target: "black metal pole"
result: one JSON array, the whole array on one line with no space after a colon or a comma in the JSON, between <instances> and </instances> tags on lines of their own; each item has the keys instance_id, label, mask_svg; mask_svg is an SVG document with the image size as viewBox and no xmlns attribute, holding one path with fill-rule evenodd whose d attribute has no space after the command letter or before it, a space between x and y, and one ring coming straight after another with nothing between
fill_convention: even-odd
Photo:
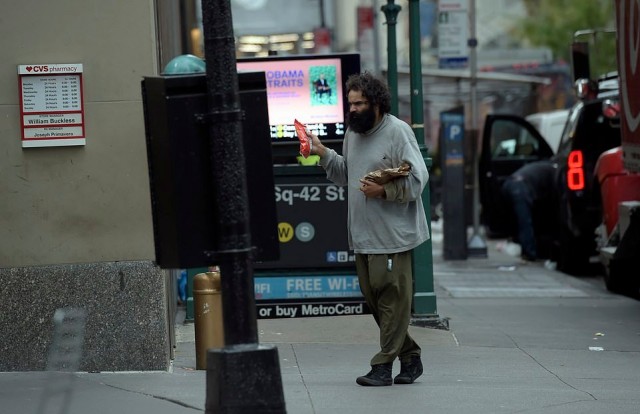
<instances>
[{"instance_id":1,"label":"black metal pole","mask_svg":"<svg viewBox=\"0 0 640 414\"><path fill-rule=\"evenodd\" d=\"M231 11L229 1L217 1L203 0L202 6L207 85L207 95L210 114L209 125L210 145L217 214L219 225L217 260L220 264L223 301L223 314L232 317L234 322L225 324L225 343L229 345L248 343L257 343L257 323L250 255L251 251L246 174L242 141L242 125Z\"/></svg>"},{"instance_id":2,"label":"black metal pole","mask_svg":"<svg viewBox=\"0 0 640 414\"><path fill-rule=\"evenodd\" d=\"M220 266L225 347L221 349L209 349L207 356L207 383L205 413L238 413L275 414L286 413L277 348L258 344L256 307L254 292L245 161L242 141L242 113L240 101L230 0L202 0L204 44L206 67L210 152L219 230L215 260Z\"/></svg>"},{"instance_id":3,"label":"black metal pole","mask_svg":"<svg viewBox=\"0 0 640 414\"><path fill-rule=\"evenodd\" d=\"M387 60L388 64L387 73L387 80L391 95L391 108L390 112L394 115L398 116L398 85L396 33L397 17L401 10L401 6L395 4L393 0L387 0L387 4L382 6L381 9L385 15L386 19L388 40L387 47Z\"/></svg>"}]
</instances>

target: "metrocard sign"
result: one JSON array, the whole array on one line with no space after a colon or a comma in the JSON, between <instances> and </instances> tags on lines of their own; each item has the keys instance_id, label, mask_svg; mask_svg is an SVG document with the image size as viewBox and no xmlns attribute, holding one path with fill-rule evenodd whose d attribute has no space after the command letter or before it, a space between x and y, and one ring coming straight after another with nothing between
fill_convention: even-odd
<instances>
[{"instance_id":1,"label":"metrocard sign","mask_svg":"<svg viewBox=\"0 0 640 414\"><path fill-rule=\"evenodd\" d=\"M254 281L255 297L259 319L287 318L333 316L366 314L370 312L361 293L357 276L353 274L293 274L267 275L257 274Z\"/></svg>"}]
</instances>

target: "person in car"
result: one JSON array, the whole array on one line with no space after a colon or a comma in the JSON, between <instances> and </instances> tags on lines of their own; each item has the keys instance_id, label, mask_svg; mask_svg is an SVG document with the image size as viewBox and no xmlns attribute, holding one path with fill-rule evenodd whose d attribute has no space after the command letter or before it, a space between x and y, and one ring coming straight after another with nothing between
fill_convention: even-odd
<instances>
[{"instance_id":1,"label":"person in car","mask_svg":"<svg viewBox=\"0 0 640 414\"><path fill-rule=\"evenodd\" d=\"M549 160L541 160L523 165L506 179L502 187L503 194L516 221L517 235L517 240L521 247L521 258L526 261L534 261L538 259L538 253L535 230L536 226L535 219L541 210L551 211L555 201L554 185L557 171L557 164ZM546 216L547 220L552 218Z\"/></svg>"}]
</instances>

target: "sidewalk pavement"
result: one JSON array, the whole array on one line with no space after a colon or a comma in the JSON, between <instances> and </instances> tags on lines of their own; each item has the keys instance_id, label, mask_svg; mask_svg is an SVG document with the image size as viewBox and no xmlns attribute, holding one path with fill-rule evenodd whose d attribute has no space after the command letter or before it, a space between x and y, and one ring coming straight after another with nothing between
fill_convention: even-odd
<instances>
[{"instance_id":1,"label":"sidewalk pavement","mask_svg":"<svg viewBox=\"0 0 640 414\"><path fill-rule=\"evenodd\" d=\"M574 278L547 268L542 263L526 264L498 249L498 241L487 240L489 257L456 261L442 261L441 235L434 222L434 276L439 318L448 320L451 330L411 327L411 333L423 349L424 375L413 384L384 387L360 387L355 382L355 378L368 372L370 358L378 349L377 326L370 315L266 320L258 320L260 343L277 345L287 410L288 414L359 414L396 413L464 414L524 413L533 414L640 413L640 301L608 293L599 278ZM168 372L76 373L73 377L74 388L68 414L118 414L183 414L204 412L206 391L206 371L195 370L194 324L177 323L177 347L172 369ZM45 372L0 373L0 414L35 413L46 384L59 375ZM53 401L44 412L58 412ZM393 375L400 370L396 362Z\"/></svg>"}]
</instances>

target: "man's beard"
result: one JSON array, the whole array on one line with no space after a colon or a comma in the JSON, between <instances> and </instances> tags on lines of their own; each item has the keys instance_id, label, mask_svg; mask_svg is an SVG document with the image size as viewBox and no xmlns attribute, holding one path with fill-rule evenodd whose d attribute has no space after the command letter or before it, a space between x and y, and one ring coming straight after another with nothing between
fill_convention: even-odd
<instances>
[{"instance_id":1,"label":"man's beard","mask_svg":"<svg viewBox=\"0 0 640 414\"><path fill-rule=\"evenodd\" d=\"M370 130L374 127L375 123L375 113L373 108L368 108L359 113L355 111L348 113L347 119L348 125L350 129L357 133L364 133Z\"/></svg>"}]
</instances>

